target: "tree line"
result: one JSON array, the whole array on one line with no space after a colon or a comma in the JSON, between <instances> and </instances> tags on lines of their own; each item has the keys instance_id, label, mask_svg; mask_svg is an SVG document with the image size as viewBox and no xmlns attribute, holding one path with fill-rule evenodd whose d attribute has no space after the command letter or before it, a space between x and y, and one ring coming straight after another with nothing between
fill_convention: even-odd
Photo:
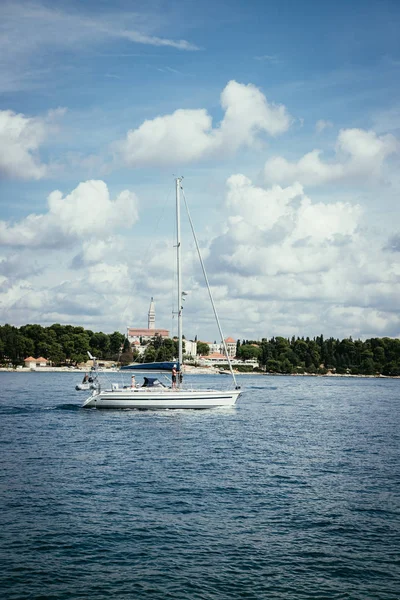
<instances>
[{"instance_id":1,"label":"tree line","mask_svg":"<svg viewBox=\"0 0 400 600\"><path fill-rule=\"evenodd\" d=\"M296 337L288 338L280 337L264 338L260 341L244 340L237 342L236 357L244 361L252 359L258 360L261 369L267 372L285 374L306 372L323 374L330 370L340 374L355 374L400 376L400 340L396 338L372 338L364 341L347 338L340 340L332 337L325 339L322 335L312 338ZM86 362L88 351L100 360L107 360L127 364L140 358L137 351L131 347L125 336L117 331L110 334L88 330L78 326L54 324L48 327L35 324L24 325L19 328L8 324L0 327L0 365L22 365L28 356L43 357L50 361L54 366L71 365ZM156 337L147 344L145 352L139 360L146 362L172 360L178 355L177 340Z\"/></svg>"},{"instance_id":2,"label":"tree line","mask_svg":"<svg viewBox=\"0 0 400 600\"><path fill-rule=\"evenodd\" d=\"M236 354L241 360L257 359L262 369L268 372L285 374L298 373L313 373L324 374L331 370L339 374L354 374L400 376L400 339L394 338L372 338L364 341L354 340L350 337L340 340L332 337L325 339L322 335L312 338L296 337L288 338L280 337L264 338L260 341L238 340Z\"/></svg>"},{"instance_id":3,"label":"tree line","mask_svg":"<svg viewBox=\"0 0 400 600\"><path fill-rule=\"evenodd\" d=\"M0 364L4 366L16 366L24 364L24 359L30 356L35 358L44 357L55 366L74 365L88 361L88 351L99 360L113 361L122 364L128 364L136 360L147 362L173 360L178 354L177 340L166 339L156 336L146 344L146 349L144 355L140 357L136 349L132 349L128 339L118 331L108 334L86 330L82 327L77 326L54 324L48 327L35 324L24 325L19 328L7 324L0 327Z\"/></svg>"},{"instance_id":4,"label":"tree line","mask_svg":"<svg viewBox=\"0 0 400 600\"><path fill-rule=\"evenodd\" d=\"M54 324L48 327L35 324L24 325L19 328L7 324L0 327L0 363L7 366L11 364L15 366L23 364L25 358L31 356L35 358L43 357L50 361L55 366L69 364L74 365L88 361L88 351L100 359L117 361L126 337L119 332L108 334L86 330L82 327L77 326Z\"/></svg>"}]
</instances>

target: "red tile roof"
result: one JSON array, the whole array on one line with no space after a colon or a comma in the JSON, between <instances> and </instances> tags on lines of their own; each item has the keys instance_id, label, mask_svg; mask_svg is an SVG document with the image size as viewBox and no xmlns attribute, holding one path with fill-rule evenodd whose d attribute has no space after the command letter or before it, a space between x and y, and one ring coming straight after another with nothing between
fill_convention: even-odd
<instances>
[{"instance_id":1,"label":"red tile roof","mask_svg":"<svg viewBox=\"0 0 400 600\"><path fill-rule=\"evenodd\" d=\"M147 336L152 337L158 334L162 336L163 337L168 337L169 335L169 330L163 329L156 329L134 328L128 328L128 335L131 336Z\"/></svg>"}]
</instances>

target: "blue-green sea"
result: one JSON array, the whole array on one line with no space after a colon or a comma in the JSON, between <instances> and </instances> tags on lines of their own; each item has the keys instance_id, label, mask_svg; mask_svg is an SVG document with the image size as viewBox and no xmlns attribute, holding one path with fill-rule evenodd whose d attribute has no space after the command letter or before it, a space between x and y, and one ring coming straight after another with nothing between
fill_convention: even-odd
<instances>
[{"instance_id":1,"label":"blue-green sea","mask_svg":"<svg viewBox=\"0 0 400 600\"><path fill-rule=\"evenodd\" d=\"M0 596L6 600L139 600L143 599L234 600L238 599L299 600L399 600L400 588L400 380L381 379L239 376L245 392L234 409L149 411L102 411L80 408L87 394L73 389L83 375L67 373L0 373ZM196 376L203 383L227 385L224 376Z\"/></svg>"}]
</instances>

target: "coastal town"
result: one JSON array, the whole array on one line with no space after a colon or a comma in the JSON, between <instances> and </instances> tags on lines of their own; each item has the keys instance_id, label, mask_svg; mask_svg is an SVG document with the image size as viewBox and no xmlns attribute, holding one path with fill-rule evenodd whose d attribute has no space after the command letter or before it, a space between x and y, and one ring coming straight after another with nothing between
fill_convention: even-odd
<instances>
[{"instance_id":1,"label":"coastal town","mask_svg":"<svg viewBox=\"0 0 400 600\"><path fill-rule=\"evenodd\" d=\"M259 362L254 357L244 360L236 357L237 349L237 341L230 336L218 343L194 340L184 340L185 354L185 372L211 373L228 368L230 362L233 368L244 367L249 371L259 368ZM147 328L140 328L128 327L126 338L136 362L142 362L150 343L156 338L162 343L171 339L169 330L156 327L155 303L152 296L149 307ZM31 355L23 359L25 364L18 369L28 369L32 371L38 371L70 370L71 367L56 367L46 358L41 356L36 358ZM118 366L115 361L99 360L98 365L100 369L115 370ZM73 369L85 370L91 367L92 361L88 360L73 367ZM124 348L121 344L121 354Z\"/></svg>"},{"instance_id":2,"label":"coastal town","mask_svg":"<svg viewBox=\"0 0 400 600\"><path fill-rule=\"evenodd\" d=\"M328 375L382 377L400 377L400 340L396 338L374 338L363 341L347 338L340 340L319 335L313 338L306 337L288 338L278 336L256 340L235 339L231 336L219 341L203 341L197 338L183 340L183 368L186 373L223 374L230 369L229 363L236 373L308 375ZM0 370L22 372L88 370L93 366L93 360L89 359L90 354L96 357L96 366L101 370L113 371L128 364L178 360L177 337L170 337L170 330L156 326L155 300L151 298L147 316L147 328L127 326L125 335L117 331L111 334L97 333L77 326L54 324L47 328L39 325L26 325L18 329L10 325L0 326Z\"/></svg>"}]
</instances>

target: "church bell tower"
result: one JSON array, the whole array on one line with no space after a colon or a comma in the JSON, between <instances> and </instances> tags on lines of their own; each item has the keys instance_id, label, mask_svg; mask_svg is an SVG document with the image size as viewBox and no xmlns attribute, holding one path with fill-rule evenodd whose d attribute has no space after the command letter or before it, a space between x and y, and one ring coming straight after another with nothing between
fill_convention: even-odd
<instances>
[{"instance_id":1,"label":"church bell tower","mask_svg":"<svg viewBox=\"0 0 400 600\"><path fill-rule=\"evenodd\" d=\"M153 299L151 296L151 300L148 315L148 329L154 330L155 328L155 307Z\"/></svg>"}]
</instances>

